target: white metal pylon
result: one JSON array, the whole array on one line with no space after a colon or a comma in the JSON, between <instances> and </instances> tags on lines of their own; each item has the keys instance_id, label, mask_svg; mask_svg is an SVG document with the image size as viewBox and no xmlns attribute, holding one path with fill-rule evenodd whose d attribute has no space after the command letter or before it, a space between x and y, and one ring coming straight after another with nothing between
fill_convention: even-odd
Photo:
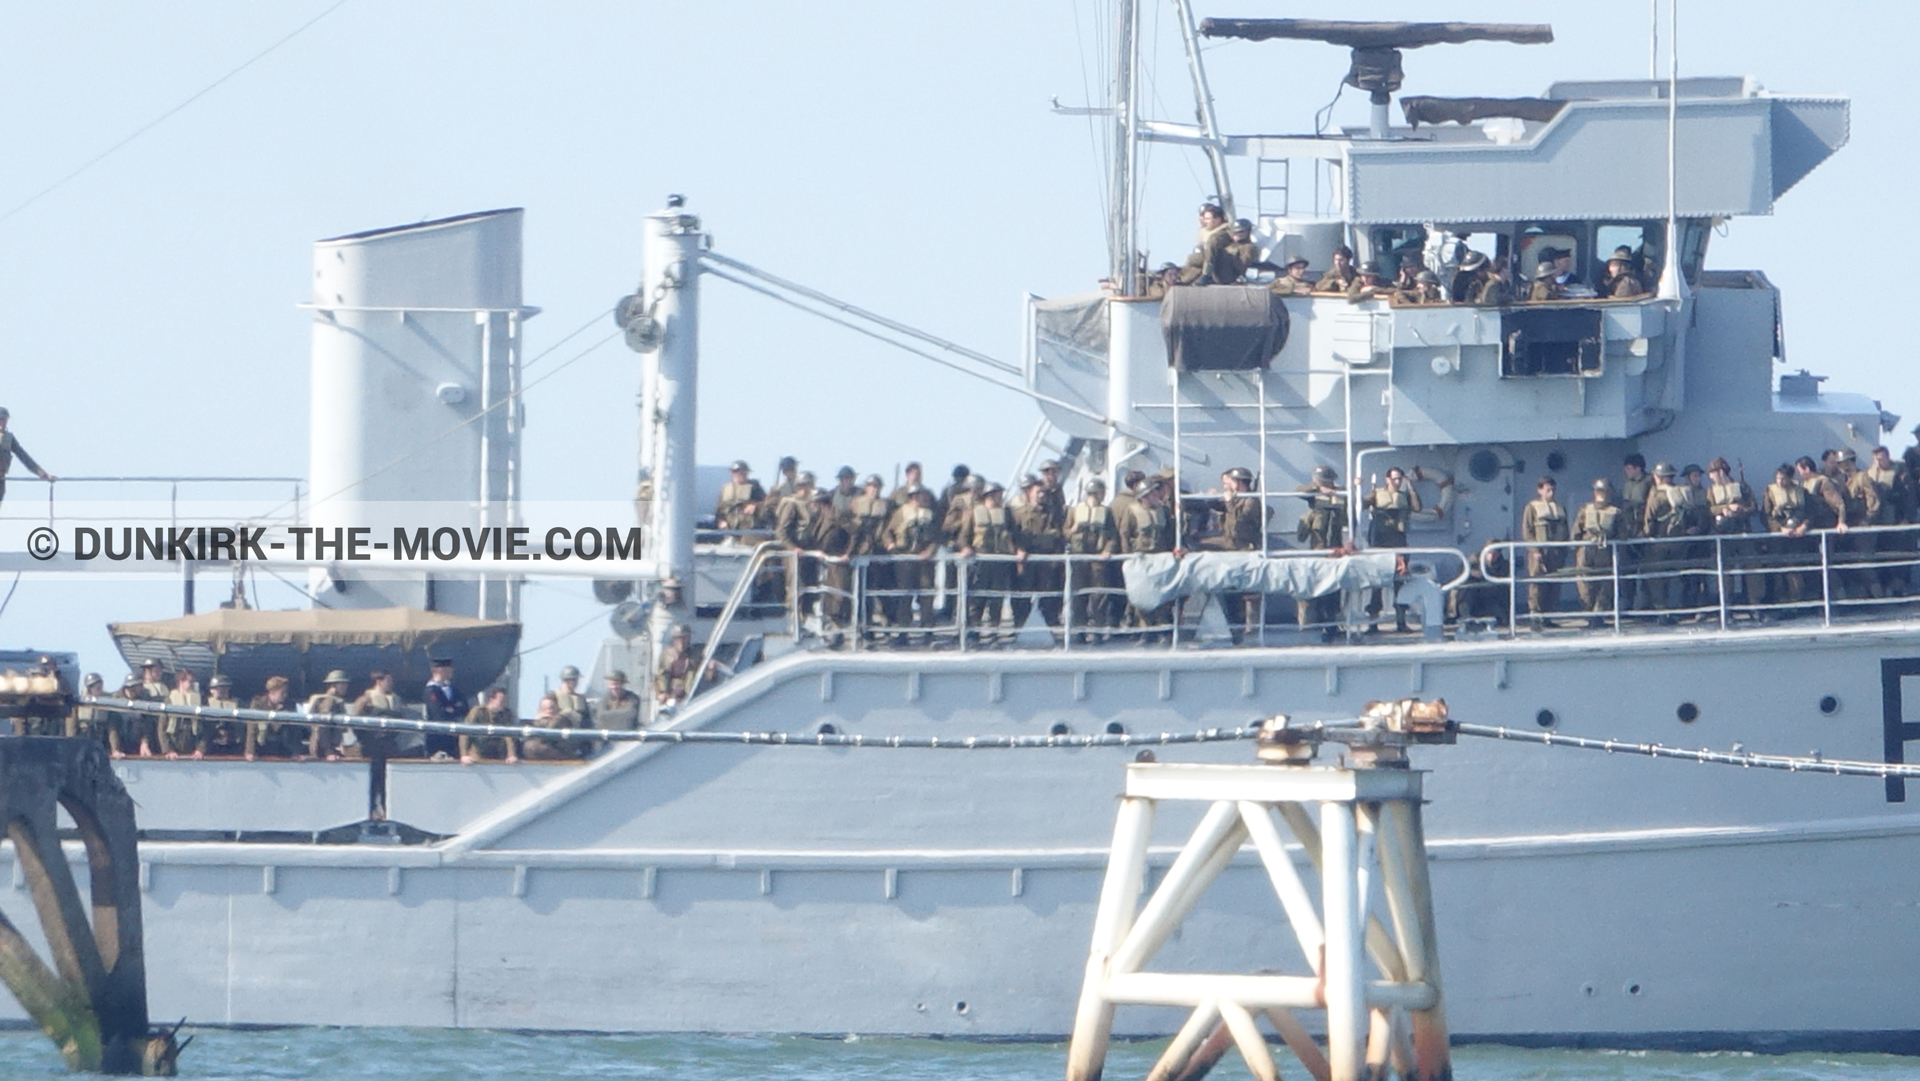
<instances>
[{"instance_id":1,"label":"white metal pylon","mask_svg":"<svg viewBox=\"0 0 1920 1081\"><path fill-rule=\"evenodd\" d=\"M1339 769L1298 765L1209 765L1137 763L1129 766L1069 1051L1067 1081L1100 1081L1116 1005L1182 1006L1193 1012L1148 1076L1149 1081L1178 1081L1205 1073L1230 1047L1237 1047L1255 1078L1277 1080L1278 1068L1256 1019L1263 1016L1316 1081L1364 1081L1394 1074L1419 1081L1441 1081L1451 1076L1420 808L1422 773L1403 768ZM1146 965L1247 841L1252 843L1312 971L1305 975L1149 972ZM1144 906L1140 903L1156 806L1166 800L1207 802L1208 810ZM1282 824L1300 842L1320 878L1319 907L1282 839ZM1295 1015L1295 1010L1325 1010L1325 1050ZM1376 881L1385 900L1387 922L1368 910ZM1367 956L1379 970L1375 979L1366 969Z\"/></svg>"}]
</instances>

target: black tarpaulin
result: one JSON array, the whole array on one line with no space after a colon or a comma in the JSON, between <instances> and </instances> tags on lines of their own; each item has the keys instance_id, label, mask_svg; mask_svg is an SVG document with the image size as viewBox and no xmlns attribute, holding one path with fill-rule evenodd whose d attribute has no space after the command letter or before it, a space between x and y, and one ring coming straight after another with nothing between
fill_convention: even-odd
<instances>
[{"instance_id":1,"label":"black tarpaulin","mask_svg":"<svg viewBox=\"0 0 1920 1081\"><path fill-rule=\"evenodd\" d=\"M1409 124L1417 128L1420 124L1436 125L1447 121L1464 125L1479 119L1504 117L1536 122L1545 122L1554 118L1568 102L1536 98L1491 98L1475 97L1453 98L1414 95L1402 97L1400 103Z\"/></svg>"},{"instance_id":2,"label":"black tarpaulin","mask_svg":"<svg viewBox=\"0 0 1920 1081\"><path fill-rule=\"evenodd\" d=\"M1265 369L1285 345L1289 327L1288 314L1282 298L1260 285L1226 286L1180 286L1170 290L1162 302L1161 323L1171 367L1182 370L1242 370Z\"/></svg>"}]
</instances>

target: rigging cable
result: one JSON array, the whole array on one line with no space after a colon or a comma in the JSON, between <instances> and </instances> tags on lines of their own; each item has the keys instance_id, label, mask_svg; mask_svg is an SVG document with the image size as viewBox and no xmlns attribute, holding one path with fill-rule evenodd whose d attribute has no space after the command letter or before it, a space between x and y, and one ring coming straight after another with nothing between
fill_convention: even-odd
<instances>
[{"instance_id":1,"label":"rigging cable","mask_svg":"<svg viewBox=\"0 0 1920 1081\"><path fill-rule=\"evenodd\" d=\"M1797 772L1884 778L1920 778L1920 763L1898 763L1824 758L1816 752L1809 756L1756 754L1739 748L1725 752L1702 749L1694 750L1653 743L1639 743L1605 739L1596 739L1456 722L1453 727L1460 735L1587 750L1733 766Z\"/></svg>"},{"instance_id":2,"label":"rigging cable","mask_svg":"<svg viewBox=\"0 0 1920 1081\"><path fill-rule=\"evenodd\" d=\"M0 215L0 222L4 222L84 173L100 162L183 110L289 42L345 5L350 0L339 0L289 33L181 102L84 162L52 183Z\"/></svg>"},{"instance_id":3,"label":"rigging cable","mask_svg":"<svg viewBox=\"0 0 1920 1081\"><path fill-rule=\"evenodd\" d=\"M1331 122L1331 115L1345 88L1346 84L1344 77L1337 85L1336 91L1332 99L1314 115L1315 137L1323 135L1327 125Z\"/></svg>"},{"instance_id":4,"label":"rigging cable","mask_svg":"<svg viewBox=\"0 0 1920 1081\"><path fill-rule=\"evenodd\" d=\"M19 583L23 572L16 572L15 578L10 586L4 599L0 599L0 615L3 615L10 602Z\"/></svg>"}]
</instances>

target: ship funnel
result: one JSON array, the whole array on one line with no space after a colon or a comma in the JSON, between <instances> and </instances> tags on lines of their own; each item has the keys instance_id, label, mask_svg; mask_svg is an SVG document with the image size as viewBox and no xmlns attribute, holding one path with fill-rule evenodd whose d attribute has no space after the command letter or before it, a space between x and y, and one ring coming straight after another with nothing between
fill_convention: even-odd
<instances>
[{"instance_id":1,"label":"ship funnel","mask_svg":"<svg viewBox=\"0 0 1920 1081\"><path fill-rule=\"evenodd\" d=\"M1401 50L1437 44L1479 41L1501 41L1519 44L1543 44L1553 42L1552 28L1545 24L1421 23L1275 19L1208 18L1200 25L1203 36L1258 41L1276 39L1309 40L1347 46L1351 51L1351 64L1344 84L1369 92L1372 106L1371 135L1379 140L1388 137L1388 109L1392 94L1400 89L1404 80Z\"/></svg>"}]
</instances>

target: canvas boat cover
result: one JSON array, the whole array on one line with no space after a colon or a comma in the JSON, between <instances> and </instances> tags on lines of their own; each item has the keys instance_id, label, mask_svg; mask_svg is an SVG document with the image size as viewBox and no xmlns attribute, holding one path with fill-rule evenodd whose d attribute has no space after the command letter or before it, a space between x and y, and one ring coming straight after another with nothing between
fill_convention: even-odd
<instances>
[{"instance_id":1,"label":"canvas boat cover","mask_svg":"<svg viewBox=\"0 0 1920 1081\"><path fill-rule=\"evenodd\" d=\"M1306 556L1275 558L1255 552L1199 552L1177 557L1169 553L1131 555L1122 564L1127 599L1136 607L1147 611L1175 598L1222 593L1254 593L1283 594L1298 598L1313 598L1337 592L1394 586L1396 554L1391 550L1338 557Z\"/></svg>"},{"instance_id":2,"label":"canvas boat cover","mask_svg":"<svg viewBox=\"0 0 1920 1081\"><path fill-rule=\"evenodd\" d=\"M320 609L276 611L228 609L158 621L116 623L108 625L112 636L204 644L221 653L225 646L277 644L299 646L395 645L406 651L467 639L495 637L516 624L400 607L373 609Z\"/></svg>"},{"instance_id":3,"label":"canvas boat cover","mask_svg":"<svg viewBox=\"0 0 1920 1081\"><path fill-rule=\"evenodd\" d=\"M1262 285L1181 286L1169 290L1162 303L1161 322L1171 366L1182 371L1266 369L1286 343L1289 327L1288 314L1283 299Z\"/></svg>"}]
</instances>

